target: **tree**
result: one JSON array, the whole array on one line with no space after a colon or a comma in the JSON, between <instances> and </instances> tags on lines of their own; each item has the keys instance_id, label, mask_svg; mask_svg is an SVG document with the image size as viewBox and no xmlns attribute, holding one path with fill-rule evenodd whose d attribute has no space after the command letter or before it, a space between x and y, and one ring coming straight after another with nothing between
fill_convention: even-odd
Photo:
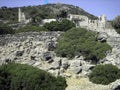
<instances>
[{"instance_id":1,"label":"tree","mask_svg":"<svg viewBox=\"0 0 120 90\"><path fill-rule=\"evenodd\" d=\"M113 27L117 29L120 29L120 15L116 17L115 16L115 20L114 18L112 25L113 23Z\"/></svg>"},{"instance_id":2,"label":"tree","mask_svg":"<svg viewBox=\"0 0 120 90\"><path fill-rule=\"evenodd\" d=\"M66 31L72 28L73 27L75 27L75 24L70 21L66 19L61 20L63 21L53 21L49 23L47 23L43 26L46 28L51 31Z\"/></svg>"},{"instance_id":3,"label":"tree","mask_svg":"<svg viewBox=\"0 0 120 90\"><path fill-rule=\"evenodd\" d=\"M64 90L66 87L67 86L65 78L59 76L57 77L52 76L49 72L48 74L47 72L34 67L28 65L22 64L8 63L10 64L0 66L0 89L3 90Z\"/></svg>"},{"instance_id":4,"label":"tree","mask_svg":"<svg viewBox=\"0 0 120 90\"><path fill-rule=\"evenodd\" d=\"M6 24L0 23L0 34L14 34L14 31L11 27Z\"/></svg>"},{"instance_id":5,"label":"tree","mask_svg":"<svg viewBox=\"0 0 120 90\"><path fill-rule=\"evenodd\" d=\"M67 18L67 11L63 10L61 11L60 12L57 16L58 20L60 18Z\"/></svg>"},{"instance_id":6,"label":"tree","mask_svg":"<svg viewBox=\"0 0 120 90\"><path fill-rule=\"evenodd\" d=\"M111 50L111 48L108 44L104 42L104 43L96 41L96 36L98 35L94 32L88 31L86 29L80 28L72 28L61 35L61 37L58 41L58 42L55 52L56 52L58 56L64 57L73 58L76 56L78 56L82 54L85 58L86 56L86 60L93 60L91 61L95 63L97 62L101 59L103 59L106 55L106 51Z\"/></svg>"},{"instance_id":7,"label":"tree","mask_svg":"<svg viewBox=\"0 0 120 90\"><path fill-rule=\"evenodd\" d=\"M15 33L28 32L35 32L48 31L46 28L36 25L27 25L25 26L20 28L15 31Z\"/></svg>"},{"instance_id":8,"label":"tree","mask_svg":"<svg viewBox=\"0 0 120 90\"><path fill-rule=\"evenodd\" d=\"M92 71L89 76L91 82L92 81L94 83L98 84L102 84L106 85L110 83L115 81L115 80L120 78L120 71L117 67L110 64L105 64L107 65L99 65L95 66L95 67Z\"/></svg>"}]
</instances>

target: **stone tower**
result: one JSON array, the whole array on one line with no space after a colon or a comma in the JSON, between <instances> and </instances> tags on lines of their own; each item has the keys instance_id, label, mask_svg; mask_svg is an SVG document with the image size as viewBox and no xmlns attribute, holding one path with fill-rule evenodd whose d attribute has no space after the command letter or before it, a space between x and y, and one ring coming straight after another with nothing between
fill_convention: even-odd
<instances>
[{"instance_id":1,"label":"stone tower","mask_svg":"<svg viewBox=\"0 0 120 90\"><path fill-rule=\"evenodd\" d=\"M25 22L26 21L25 16L26 15L22 12L21 11L20 7L18 10L18 22Z\"/></svg>"}]
</instances>

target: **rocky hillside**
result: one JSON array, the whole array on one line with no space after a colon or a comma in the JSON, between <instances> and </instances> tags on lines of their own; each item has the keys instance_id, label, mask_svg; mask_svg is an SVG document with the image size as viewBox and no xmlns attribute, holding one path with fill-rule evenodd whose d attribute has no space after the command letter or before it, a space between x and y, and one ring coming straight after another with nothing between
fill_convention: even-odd
<instances>
[{"instance_id":1,"label":"rocky hillside","mask_svg":"<svg viewBox=\"0 0 120 90\"><path fill-rule=\"evenodd\" d=\"M68 15L69 13L74 14L79 14L87 16L92 19L93 19L97 18L93 15L80 8L77 6L70 5L66 4L62 4L58 3L59 4L50 4L35 6L31 6L21 7L22 11L24 12L27 18L36 18L40 20L40 19L51 18L57 18L57 14L58 15L63 11L65 11ZM1 7L0 10L0 20L4 20L17 21L18 13L18 7L13 8Z\"/></svg>"},{"instance_id":2,"label":"rocky hillside","mask_svg":"<svg viewBox=\"0 0 120 90\"><path fill-rule=\"evenodd\" d=\"M91 70L96 65L94 65L89 62L85 61L83 56L73 58L72 60L68 60L67 58L57 57L54 51L55 46L56 48L57 40L62 32L26 32L28 33L23 33L12 35L0 35L0 64L6 63L13 62L19 63L33 65L31 66L37 67L43 70L45 70L51 73L56 76L59 75L63 76L67 78L67 82L68 86L66 89L67 90L113 90L117 87L119 86L120 79L108 85L99 85L91 83L87 77ZM119 62L120 56L120 52L119 54L120 49L120 45L119 43L120 39L120 35L119 35L113 30L107 30L106 28L107 32L103 34L102 29L99 35L98 39L107 39L107 43L113 47L112 52L108 53L106 57L98 63L104 64L113 63L111 64L118 66L120 69L120 60ZM111 32L108 33L108 31L110 31L114 34L109 33ZM75 78L79 78L80 79L75 79ZM72 77L70 78L67 77Z\"/></svg>"},{"instance_id":3,"label":"rocky hillside","mask_svg":"<svg viewBox=\"0 0 120 90\"><path fill-rule=\"evenodd\" d=\"M75 76L82 77L80 76L84 77L87 76L90 71L90 69L95 65L92 65L88 62L84 61L84 57L82 56L78 58L75 58L71 60L66 59L68 58L57 57L54 51L53 51L56 46L57 40L62 32L39 32L41 33L35 32L31 32L27 33L22 33L14 35L4 35L6 36L1 35L0 38L0 64L11 62L21 63L24 64L28 64L39 68L47 71L55 75L55 76L60 75L66 77L71 77Z\"/></svg>"}]
</instances>

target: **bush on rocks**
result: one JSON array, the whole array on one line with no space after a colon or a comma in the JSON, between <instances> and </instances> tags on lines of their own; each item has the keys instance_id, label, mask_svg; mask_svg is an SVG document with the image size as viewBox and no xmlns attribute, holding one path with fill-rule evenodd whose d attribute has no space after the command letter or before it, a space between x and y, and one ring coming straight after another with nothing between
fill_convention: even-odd
<instances>
[{"instance_id":1,"label":"bush on rocks","mask_svg":"<svg viewBox=\"0 0 120 90\"><path fill-rule=\"evenodd\" d=\"M110 83L115 81L115 80L120 78L120 71L117 67L110 64L105 64L107 65L97 65L92 71L89 76L90 81L92 81L94 83L98 84L102 84L106 85Z\"/></svg>"},{"instance_id":2,"label":"bush on rocks","mask_svg":"<svg viewBox=\"0 0 120 90\"><path fill-rule=\"evenodd\" d=\"M48 73L44 71L34 67L28 65L20 64L11 63L9 64L0 66L0 89L3 90L63 90L67 87L65 79L59 76L57 77L55 77Z\"/></svg>"},{"instance_id":3,"label":"bush on rocks","mask_svg":"<svg viewBox=\"0 0 120 90\"><path fill-rule=\"evenodd\" d=\"M73 57L78 56L82 54L85 58L86 57L87 60L93 60L91 61L96 62L101 59L105 57L106 55L106 51L111 50L111 48L107 43L103 42L103 43L96 40L96 38L97 34L95 32L87 31L86 29L80 28L73 28L62 34L61 37L58 41L58 42L55 52L56 50L57 55L62 57L75 58Z\"/></svg>"},{"instance_id":4,"label":"bush on rocks","mask_svg":"<svg viewBox=\"0 0 120 90\"><path fill-rule=\"evenodd\" d=\"M48 31L46 28L39 26L28 25L23 27L22 27L17 30L16 29L16 33L25 32L37 32L44 31Z\"/></svg>"},{"instance_id":5,"label":"bush on rocks","mask_svg":"<svg viewBox=\"0 0 120 90\"><path fill-rule=\"evenodd\" d=\"M9 26L6 24L0 23L0 35L5 34L14 34L15 33L13 29Z\"/></svg>"},{"instance_id":6,"label":"bush on rocks","mask_svg":"<svg viewBox=\"0 0 120 90\"><path fill-rule=\"evenodd\" d=\"M75 27L75 24L72 22L66 19L61 20L63 21L55 21L48 23L45 24L44 27L51 31L66 31L72 28L73 27Z\"/></svg>"}]
</instances>

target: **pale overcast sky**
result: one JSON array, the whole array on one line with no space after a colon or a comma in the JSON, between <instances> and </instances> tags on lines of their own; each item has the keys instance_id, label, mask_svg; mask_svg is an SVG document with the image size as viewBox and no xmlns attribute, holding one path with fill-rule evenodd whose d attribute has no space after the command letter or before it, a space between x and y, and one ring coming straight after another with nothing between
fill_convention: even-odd
<instances>
[{"instance_id":1,"label":"pale overcast sky","mask_svg":"<svg viewBox=\"0 0 120 90\"><path fill-rule=\"evenodd\" d=\"M19 7L23 6L36 5L42 5L48 3L59 3L57 2L61 3L70 4L77 6L78 6L88 12L96 16L98 16L102 14L103 14L107 15L107 19L111 20L112 19L118 15L120 15L120 0L0 0L0 7L4 6L11 7Z\"/></svg>"}]
</instances>

